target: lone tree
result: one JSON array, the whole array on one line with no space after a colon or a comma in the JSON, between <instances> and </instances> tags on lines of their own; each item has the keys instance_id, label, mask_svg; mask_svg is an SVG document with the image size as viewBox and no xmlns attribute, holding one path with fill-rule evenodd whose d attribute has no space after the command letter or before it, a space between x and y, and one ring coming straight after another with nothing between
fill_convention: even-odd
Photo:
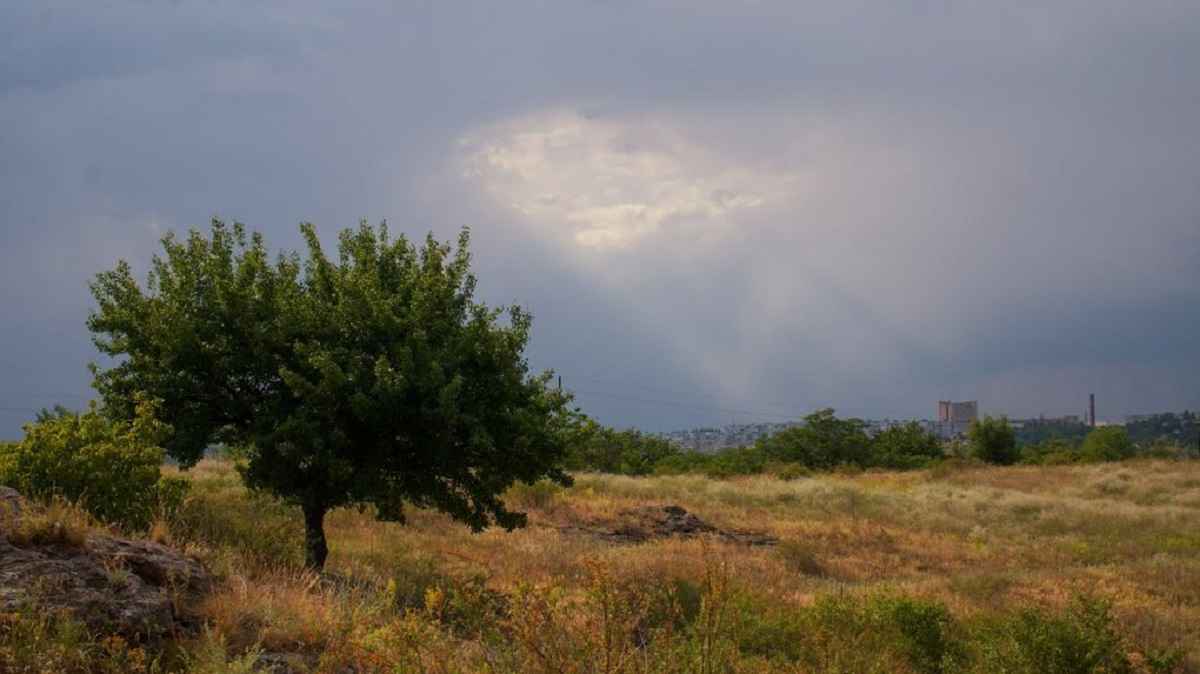
<instances>
[{"instance_id":1,"label":"lone tree","mask_svg":"<svg viewBox=\"0 0 1200 674\"><path fill-rule=\"evenodd\" d=\"M403 522L405 504L438 509L478 531L494 524L510 530L525 525L525 514L508 510L499 497L511 484L548 478L565 486L571 482L561 467L567 453L564 430L570 396L550 385L551 373L531 374L524 353L532 318L519 308L490 308L473 300L476 280L469 271L468 232L462 231L456 249L429 236L419 248L403 237L390 241L385 223L341 232L338 260L328 259L311 224L300 225L308 247L305 261L294 252L271 261L260 234L214 220L209 236L193 229L182 242L169 233L163 240L164 255L155 257L144 289L137 284L126 261L97 276L90 287L98 305L87 322L99 351L117 360L109 369L91 366L106 409L119 418L134 418L139 394L159 399L158 417L174 430L162 443L168 454L190 468L214 442L238 446L244 453L243 477L249 488L267 491L301 508L305 520L305 564L321 570L328 554L323 518L332 508L371 505L381 519Z\"/></svg>"}]
</instances>

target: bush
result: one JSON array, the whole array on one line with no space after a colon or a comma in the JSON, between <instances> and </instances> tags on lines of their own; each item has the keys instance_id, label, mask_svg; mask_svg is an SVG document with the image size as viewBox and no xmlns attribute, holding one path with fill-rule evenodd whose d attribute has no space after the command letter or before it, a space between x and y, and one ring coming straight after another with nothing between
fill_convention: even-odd
<instances>
[{"instance_id":1,"label":"bush","mask_svg":"<svg viewBox=\"0 0 1200 674\"><path fill-rule=\"evenodd\" d=\"M1182 653L1147 653L1139 657L1143 662L1135 664L1130 655L1132 649L1127 639L1118 629L1111 600L1077 594L1062 614L1053 614L1040 607L1026 608L985 629L986 634L980 638L981 671L997 671L1034 674L1073 674L1082 672L1100 674L1131 674L1144 671L1165 673L1174 671L1182 660Z\"/></svg>"},{"instance_id":2,"label":"bush","mask_svg":"<svg viewBox=\"0 0 1200 674\"><path fill-rule=\"evenodd\" d=\"M986 415L983 419L973 419L967 431L967 439L968 451L971 457L988 463L1003 465L1015 464L1021 457L1015 441L1015 433L1006 416L1002 415L998 420Z\"/></svg>"},{"instance_id":3,"label":"bush","mask_svg":"<svg viewBox=\"0 0 1200 674\"><path fill-rule=\"evenodd\" d=\"M914 470L929 467L947 457L938 438L925 430L915 421L904 425L891 426L875 434L871 439L869 465L898 470Z\"/></svg>"},{"instance_id":4,"label":"bush","mask_svg":"<svg viewBox=\"0 0 1200 674\"><path fill-rule=\"evenodd\" d=\"M1135 448L1124 428L1117 426L1094 428L1086 437L1080 452L1081 460L1092 463L1125 460L1133 457Z\"/></svg>"},{"instance_id":5,"label":"bush","mask_svg":"<svg viewBox=\"0 0 1200 674\"><path fill-rule=\"evenodd\" d=\"M740 475L761 474L765 467L765 459L763 453L756 448L737 447L723 449L712 455L710 462L702 468L709 477L718 478L726 478Z\"/></svg>"},{"instance_id":6,"label":"bush","mask_svg":"<svg viewBox=\"0 0 1200 674\"><path fill-rule=\"evenodd\" d=\"M867 611L874 628L893 636L893 649L918 672L942 672L945 662L953 660L961 648L951 631L951 619L947 608L939 602L888 595L874 595L867 601Z\"/></svg>"},{"instance_id":7,"label":"bush","mask_svg":"<svg viewBox=\"0 0 1200 674\"><path fill-rule=\"evenodd\" d=\"M948 609L939 602L879 593L860 599L838 596L822 596L801 616L807 636L804 658L809 664L823 671L889 671L942 672L948 663L956 661L962 652L962 645L955 636Z\"/></svg>"},{"instance_id":8,"label":"bush","mask_svg":"<svg viewBox=\"0 0 1200 674\"><path fill-rule=\"evenodd\" d=\"M154 406L141 400L134 423L127 425L111 420L100 411L94 401L83 414L60 408L53 412L43 412L35 423L26 424L24 440L0 447L0 482L13 487L28 497L44 501L59 498L78 504L99 520L134 530L144 530L157 514L177 506L185 487L180 480L163 480L159 474L164 451L157 445L167 428L154 418Z\"/></svg>"},{"instance_id":9,"label":"bush","mask_svg":"<svg viewBox=\"0 0 1200 674\"><path fill-rule=\"evenodd\" d=\"M704 473L712 462L712 455L692 450L688 450L664 457L656 462L652 472L656 475L676 475L694 473Z\"/></svg>"},{"instance_id":10,"label":"bush","mask_svg":"<svg viewBox=\"0 0 1200 674\"><path fill-rule=\"evenodd\" d=\"M739 629L737 631L737 647L742 654L762 657L777 661L796 662L804 656L804 649L808 636L805 625L792 611L764 610L760 606L750 605L741 608Z\"/></svg>"}]
</instances>

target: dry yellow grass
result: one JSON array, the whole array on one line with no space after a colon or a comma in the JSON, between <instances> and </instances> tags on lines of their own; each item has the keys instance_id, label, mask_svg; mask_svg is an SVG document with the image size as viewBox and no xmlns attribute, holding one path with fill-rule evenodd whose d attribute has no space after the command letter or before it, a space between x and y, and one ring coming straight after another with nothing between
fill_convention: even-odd
<instances>
[{"instance_id":1,"label":"dry yellow grass","mask_svg":"<svg viewBox=\"0 0 1200 674\"><path fill-rule=\"evenodd\" d=\"M669 591L698 631L701 595L711 623L736 632L736 621L713 608L714 573L744 619L802 610L826 596L867 597L888 593L936 602L964 622L1037 605L1061 611L1077 593L1109 597L1124 633L1141 645L1189 648L1186 671L1200 671L1200 463L1137 462L1089 466L1037 467L944 467L924 472L817 476L789 481L763 476L720 481L691 476L637 478L607 475L580 475L571 489L517 487L509 498L529 513L529 527L509 533L493 529L477 535L438 513L414 510L405 526L376 522L367 511L337 510L326 520L331 552L324 578L298 569L299 555L280 555L269 531L299 552L300 539L294 514L256 502L254 513L237 511L248 502L229 463L209 460L184 475L195 482L193 499L214 519L203 528L176 525L165 535L199 553L224 575L223 589L198 608L207 625L206 639L222 644L231 657L257 648L323 656L317 670L351 662L400 671L675 671L736 660L738 671L804 671L754 653L737 656L697 637L660 651L642 649L657 592ZM678 505L720 531L758 532L779 542L756 547L715 537L652 537L635 544L601 535L604 531L638 526L635 513L649 506ZM251 532L258 547L203 538L220 527ZM501 605L490 624L476 623L470 612Z\"/></svg>"}]
</instances>

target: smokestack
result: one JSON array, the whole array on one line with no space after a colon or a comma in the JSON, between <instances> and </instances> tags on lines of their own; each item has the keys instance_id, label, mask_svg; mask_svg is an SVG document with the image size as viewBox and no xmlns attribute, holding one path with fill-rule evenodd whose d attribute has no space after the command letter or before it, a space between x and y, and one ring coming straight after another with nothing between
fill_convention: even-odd
<instances>
[{"instance_id":1,"label":"smokestack","mask_svg":"<svg viewBox=\"0 0 1200 674\"><path fill-rule=\"evenodd\" d=\"M1088 412L1089 423L1092 428L1096 427L1095 406L1095 398L1094 393L1089 395L1089 414Z\"/></svg>"}]
</instances>

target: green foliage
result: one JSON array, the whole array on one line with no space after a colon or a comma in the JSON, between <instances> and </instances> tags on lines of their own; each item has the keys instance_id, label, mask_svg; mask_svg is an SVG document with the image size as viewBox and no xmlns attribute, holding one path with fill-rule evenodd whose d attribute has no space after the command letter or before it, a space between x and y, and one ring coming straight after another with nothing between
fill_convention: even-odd
<instances>
[{"instance_id":1,"label":"green foliage","mask_svg":"<svg viewBox=\"0 0 1200 674\"><path fill-rule=\"evenodd\" d=\"M1137 666L1129 657L1133 649L1118 627L1110 599L1076 595L1062 614L1055 614L1039 607L1023 609L984 628L984 634L975 637L979 643L980 671L1020 674L1129 674L1145 671L1171 673L1182 660L1182 653L1147 653L1145 663Z\"/></svg>"},{"instance_id":2,"label":"green foliage","mask_svg":"<svg viewBox=\"0 0 1200 674\"><path fill-rule=\"evenodd\" d=\"M963 649L946 607L938 602L878 593L862 599L827 595L818 598L812 607L799 615L806 637L799 658L818 671L833 672L888 671L943 672L946 664L957 659Z\"/></svg>"},{"instance_id":3,"label":"green foliage","mask_svg":"<svg viewBox=\"0 0 1200 674\"><path fill-rule=\"evenodd\" d=\"M793 611L783 610L765 610L760 606L754 606L752 598L745 601L746 606L740 606L739 627L736 637L738 650L743 654L763 657L780 663L789 665L801 659L805 656L808 639L811 635L805 622L799 619Z\"/></svg>"},{"instance_id":4,"label":"green foliage","mask_svg":"<svg viewBox=\"0 0 1200 674\"><path fill-rule=\"evenodd\" d=\"M1119 426L1093 428L1086 437L1079 453L1081 460L1088 462L1101 462L1125 460L1133 457L1135 449L1124 428Z\"/></svg>"},{"instance_id":5,"label":"green foliage","mask_svg":"<svg viewBox=\"0 0 1200 674\"><path fill-rule=\"evenodd\" d=\"M1200 437L1200 417L1197 413L1185 410L1181 413L1166 413L1154 415L1128 422L1124 427L1131 441L1138 444L1150 444L1157 440L1161 440L1177 442L1186 447L1196 448Z\"/></svg>"},{"instance_id":6,"label":"green foliage","mask_svg":"<svg viewBox=\"0 0 1200 674\"><path fill-rule=\"evenodd\" d=\"M1194 451L1189 452L1175 441L1160 437L1140 445L1133 442L1125 426L1109 426L1092 429L1084 437L1081 445L1076 446L1054 435L1044 442L1024 449L1023 458L1024 462L1048 465L1057 465L1080 462L1095 463L1126 460L1137 457L1176 460L1195 457Z\"/></svg>"},{"instance_id":7,"label":"green foliage","mask_svg":"<svg viewBox=\"0 0 1200 674\"><path fill-rule=\"evenodd\" d=\"M31 498L45 500L60 498L80 505L99 520L137 530L145 529L156 515L177 505L182 495L183 483L159 476L164 451L158 444L168 429L155 418L155 406L139 397L131 423L115 421L102 412L93 401L86 412L78 413L62 408L41 414L38 421L25 425L25 439L0 447L0 483L7 484Z\"/></svg>"},{"instance_id":8,"label":"green foliage","mask_svg":"<svg viewBox=\"0 0 1200 674\"><path fill-rule=\"evenodd\" d=\"M758 474L764 471L766 461L763 452L756 448L736 447L738 448L727 448L720 450L711 456L700 468L703 473L711 477L724 478L739 475Z\"/></svg>"},{"instance_id":9,"label":"green foliage","mask_svg":"<svg viewBox=\"0 0 1200 674\"><path fill-rule=\"evenodd\" d=\"M840 464L867 465L870 455L870 440L867 435L862 421L854 418L838 419L832 408L825 408L805 417L803 425L789 428L774 436L761 439L756 445L767 460L799 463L814 470L830 470Z\"/></svg>"},{"instance_id":10,"label":"green foliage","mask_svg":"<svg viewBox=\"0 0 1200 674\"><path fill-rule=\"evenodd\" d=\"M618 431L600 425L593 420L585 417L571 434L570 449L566 464L570 470L635 475L649 475L661 461L679 453L667 440L642 433L634 429Z\"/></svg>"},{"instance_id":11,"label":"green foliage","mask_svg":"<svg viewBox=\"0 0 1200 674\"><path fill-rule=\"evenodd\" d=\"M915 671L935 673L943 671L945 664L956 659L962 647L953 631L949 610L942 604L935 601L881 594L870 597L866 607L873 627L892 636L892 647Z\"/></svg>"},{"instance_id":12,"label":"green foliage","mask_svg":"<svg viewBox=\"0 0 1200 674\"><path fill-rule=\"evenodd\" d=\"M938 438L925 430L916 421L903 425L891 426L875 434L871 439L868 465L900 470L907 470L925 468L945 458L945 453Z\"/></svg>"},{"instance_id":13,"label":"green foliage","mask_svg":"<svg viewBox=\"0 0 1200 674\"><path fill-rule=\"evenodd\" d=\"M1196 441L1193 440L1191 445L1184 445L1177 441L1161 438L1157 438L1152 441L1139 444L1136 448L1136 455L1141 458L1171 460L1193 460L1200 457L1200 451L1197 447Z\"/></svg>"},{"instance_id":14,"label":"green foliage","mask_svg":"<svg viewBox=\"0 0 1200 674\"><path fill-rule=\"evenodd\" d=\"M654 470L655 475L675 475L691 473L705 473L708 466L713 462L713 455L693 450L686 450L668 455L657 461Z\"/></svg>"},{"instance_id":15,"label":"green foliage","mask_svg":"<svg viewBox=\"0 0 1200 674\"><path fill-rule=\"evenodd\" d=\"M1039 444L1025 447L1022 453L1024 462L1036 464L1051 465L1060 465L1078 462L1080 455L1079 449L1073 446L1066 440L1056 435L1053 435Z\"/></svg>"},{"instance_id":16,"label":"green foliage","mask_svg":"<svg viewBox=\"0 0 1200 674\"><path fill-rule=\"evenodd\" d=\"M972 420L966 435L969 456L988 463L1003 465L1011 465L1019 460L1020 454L1016 444L1014 431L1006 416L1003 415L997 419L990 416Z\"/></svg>"},{"instance_id":17,"label":"green foliage","mask_svg":"<svg viewBox=\"0 0 1200 674\"><path fill-rule=\"evenodd\" d=\"M1034 447L1055 439L1077 449L1090 429L1087 424L1078 421L1072 422L1053 419L1032 419L1026 421L1018 428L1014 428L1014 433L1017 445L1024 448Z\"/></svg>"},{"instance_id":18,"label":"green foliage","mask_svg":"<svg viewBox=\"0 0 1200 674\"><path fill-rule=\"evenodd\" d=\"M567 455L568 395L548 385L552 374L531 375L523 354L532 320L521 308L495 309L476 302L465 229L455 249L428 236L420 248L402 236L390 241L386 225L342 231L337 261L326 257L312 225L301 225L309 249L303 265L296 253L270 262L261 236L214 220L209 236L192 229L184 242L167 235L143 291L125 262L97 277L91 288L99 307L87 320L99 350L122 361L107 371L95 367L95 385L116 415L132 417L134 396L143 391L162 400L161 418L174 428L163 446L185 466L194 464L212 443L239 447L245 459L242 475L249 487L263 490L301 507L305 517L307 565L320 568L325 558L324 516L331 508L370 503L382 519L402 521L404 505L438 509L477 531L494 524L510 529L525 524L525 514L507 509L500 497L512 484L548 478L567 485L571 479L560 469Z\"/></svg>"}]
</instances>

